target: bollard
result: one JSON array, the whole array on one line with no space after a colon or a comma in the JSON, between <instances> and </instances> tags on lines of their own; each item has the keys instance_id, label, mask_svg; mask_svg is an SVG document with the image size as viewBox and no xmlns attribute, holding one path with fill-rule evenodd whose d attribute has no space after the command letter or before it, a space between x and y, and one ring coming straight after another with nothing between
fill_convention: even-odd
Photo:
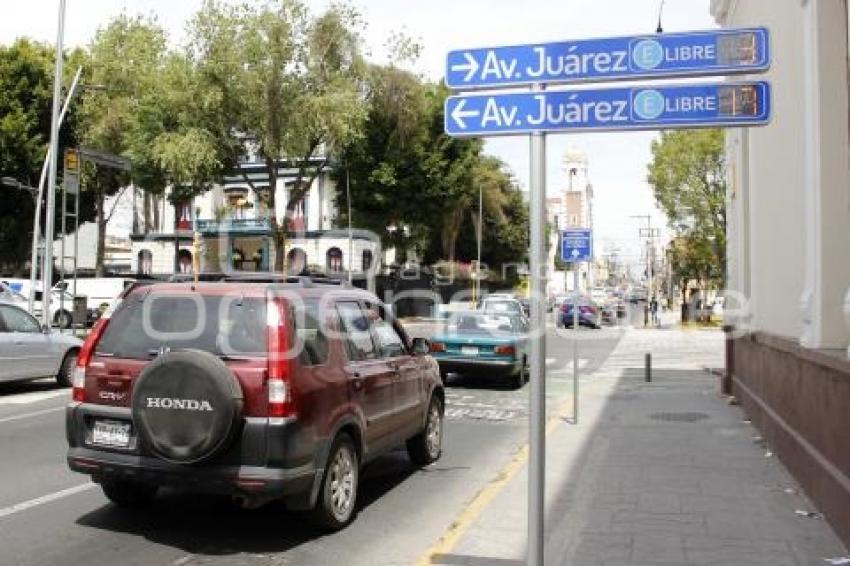
<instances>
[{"instance_id":1,"label":"bollard","mask_svg":"<svg viewBox=\"0 0 850 566\"><path fill-rule=\"evenodd\" d=\"M651 353L645 353L645 382L652 382L651 369Z\"/></svg>"},{"instance_id":2,"label":"bollard","mask_svg":"<svg viewBox=\"0 0 850 566\"><path fill-rule=\"evenodd\" d=\"M721 379L721 394L731 396L733 392L734 358L734 346L733 333L736 328L732 325L724 325L723 330L725 334L725 370L722 374Z\"/></svg>"}]
</instances>

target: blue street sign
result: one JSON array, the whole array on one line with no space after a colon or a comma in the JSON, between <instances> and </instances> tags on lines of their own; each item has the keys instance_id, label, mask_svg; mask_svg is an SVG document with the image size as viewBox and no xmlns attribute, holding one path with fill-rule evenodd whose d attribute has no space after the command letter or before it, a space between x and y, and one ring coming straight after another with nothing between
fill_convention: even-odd
<instances>
[{"instance_id":1,"label":"blue street sign","mask_svg":"<svg viewBox=\"0 0 850 566\"><path fill-rule=\"evenodd\" d=\"M445 131L451 136L465 136L519 134L543 131L638 130L728 126L733 127L764 125L769 121L771 112L770 85L765 82L721 83L577 90L453 96L447 99L445 105Z\"/></svg>"},{"instance_id":2,"label":"blue street sign","mask_svg":"<svg viewBox=\"0 0 850 566\"><path fill-rule=\"evenodd\" d=\"M751 74L766 71L770 65L769 31L765 28L746 28L581 40L541 44L455 50L447 54L446 83L450 88L469 89L539 83L543 84L609 81L650 78L740 74Z\"/></svg>"},{"instance_id":3,"label":"blue street sign","mask_svg":"<svg viewBox=\"0 0 850 566\"><path fill-rule=\"evenodd\" d=\"M592 231L589 229L569 229L561 231L561 259L565 262L585 262L592 261L593 257L592 242Z\"/></svg>"}]
</instances>

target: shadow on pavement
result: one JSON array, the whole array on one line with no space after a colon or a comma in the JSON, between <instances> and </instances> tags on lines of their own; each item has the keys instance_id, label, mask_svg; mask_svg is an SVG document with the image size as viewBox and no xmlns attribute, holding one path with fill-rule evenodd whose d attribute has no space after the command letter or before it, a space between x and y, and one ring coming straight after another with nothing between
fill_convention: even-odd
<instances>
[{"instance_id":1,"label":"shadow on pavement","mask_svg":"<svg viewBox=\"0 0 850 566\"><path fill-rule=\"evenodd\" d=\"M58 385L55 378L50 377L31 381L27 381L0 383L0 397L29 393L34 393L64 389L64 387Z\"/></svg>"},{"instance_id":2,"label":"shadow on pavement","mask_svg":"<svg viewBox=\"0 0 850 566\"><path fill-rule=\"evenodd\" d=\"M309 541L320 539L329 534L312 526L303 512L289 512L282 503L274 502L254 510L241 509L226 496L169 491L160 494L151 506L139 509L123 509L109 503L79 518L77 524L88 527L139 536L157 544L178 548L188 553L204 556L225 556L243 553L256 554L284 552ZM358 500L358 514L417 472L404 453L395 452L381 457L363 469ZM356 522L347 528L356 528Z\"/></svg>"}]
</instances>

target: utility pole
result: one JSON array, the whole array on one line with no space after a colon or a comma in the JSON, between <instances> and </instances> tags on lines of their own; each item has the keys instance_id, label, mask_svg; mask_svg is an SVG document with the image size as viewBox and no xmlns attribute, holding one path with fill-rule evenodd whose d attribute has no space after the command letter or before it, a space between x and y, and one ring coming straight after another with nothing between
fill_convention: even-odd
<instances>
[{"instance_id":1,"label":"utility pole","mask_svg":"<svg viewBox=\"0 0 850 566\"><path fill-rule=\"evenodd\" d=\"M60 0L59 6L57 38L55 52L55 60L53 98L51 124L50 151L45 228L45 246L43 276L42 303L42 321L45 326L50 327L50 309L53 263L53 244L55 224L55 194L57 173L59 121L62 76L63 72L63 49L66 0Z\"/></svg>"}]
</instances>

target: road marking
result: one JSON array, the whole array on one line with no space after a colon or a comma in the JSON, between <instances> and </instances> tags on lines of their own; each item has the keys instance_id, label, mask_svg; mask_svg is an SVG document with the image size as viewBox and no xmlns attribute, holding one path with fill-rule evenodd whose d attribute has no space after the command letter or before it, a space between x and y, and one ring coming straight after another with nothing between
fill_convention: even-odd
<instances>
[{"instance_id":1,"label":"road marking","mask_svg":"<svg viewBox=\"0 0 850 566\"><path fill-rule=\"evenodd\" d=\"M70 399L70 389L55 389L57 390L38 391L0 397L0 405L12 405L27 404L36 402L57 397L65 396Z\"/></svg>"},{"instance_id":2,"label":"road marking","mask_svg":"<svg viewBox=\"0 0 850 566\"><path fill-rule=\"evenodd\" d=\"M0 418L0 424L24 419L43 415L55 412L64 411L66 407L62 406L63 407L55 407L27 413L10 416L8 417Z\"/></svg>"},{"instance_id":3,"label":"road marking","mask_svg":"<svg viewBox=\"0 0 850 566\"><path fill-rule=\"evenodd\" d=\"M417 562L417 566L429 566L433 564L432 560L434 556L449 554L462 537L478 518L487 506L492 502L528 461L530 446L526 443L486 486L477 493L472 500L435 544L430 547ZM572 396L568 396L567 400L553 416L548 419L545 431L547 437L561 423L563 418L571 414L573 406Z\"/></svg>"},{"instance_id":4,"label":"road marking","mask_svg":"<svg viewBox=\"0 0 850 566\"><path fill-rule=\"evenodd\" d=\"M4 508L0 509L0 519L4 518L17 513L79 493L96 487L96 484L89 482L39 497Z\"/></svg>"}]
</instances>

